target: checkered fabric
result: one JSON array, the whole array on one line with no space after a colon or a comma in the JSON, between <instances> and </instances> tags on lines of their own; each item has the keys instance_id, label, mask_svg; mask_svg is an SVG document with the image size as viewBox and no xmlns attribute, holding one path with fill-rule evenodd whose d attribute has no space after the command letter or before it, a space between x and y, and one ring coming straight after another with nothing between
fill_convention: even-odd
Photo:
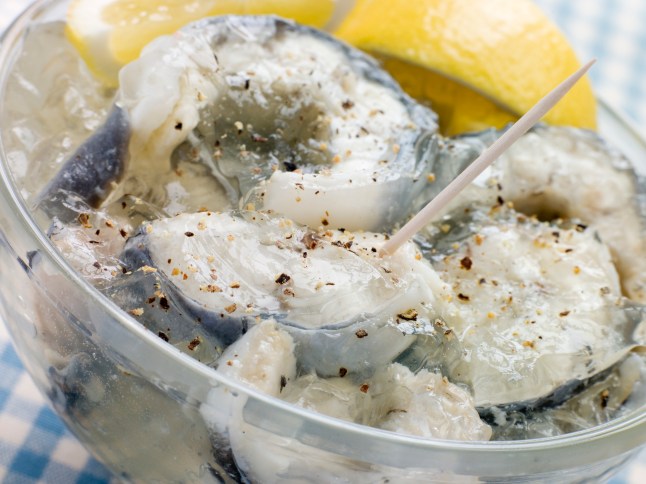
<instances>
[{"instance_id":1,"label":"checkered fabric","mask_svg":"<svg viewBox=\"0 0 646 484\"><path fill-rule=\"evenodd\" d=\"M110 482L109 472L99 463L91 457L78 441L64 426L62 422L45 401L24 369L10 342L5 328L0 323L0 482L8 484L57 483L97 484Z\"/></svg>"},{"instance_id":2,"label":"checkered fabric","mask_svg":"<svg viewBox=\"0 0 646 484\"><path fill-rule=\"evenodd\" d=\"M595 0L591 1L551 0L534 0L557 23L566 36L573 44L580 59L585 60L596 58L598 63L590 70L590 76L597 95L608 102L610 106L629 117L642 135L646 137L646 56L646 30L643 25L646 18L646 3L642 0Z\"/></svg>"},{"instance_id":3,"label":"checkered fabric","mask_svg":"<svg viewBox=\"0 0 646 484\"><path fill-rule=\"evenodd\" d=\"M23 368L10 342L5 328L0 324L0 482L11 484L54 483L106 483L112 481L106 469L92 457L67 430L42 397ZM642 134L646 137L646 28L646 3L641 0L598 0L594 1L536 0L549 16L554 19L574 45L581 59L597 58L598 62L590 74L597 93L613 107L628 116ZM611 484L646 484L646 451L644 451L620 474L611 480ZM0 0L0 31L28 4L29 0Z\"/></svg>"}]
</instances>

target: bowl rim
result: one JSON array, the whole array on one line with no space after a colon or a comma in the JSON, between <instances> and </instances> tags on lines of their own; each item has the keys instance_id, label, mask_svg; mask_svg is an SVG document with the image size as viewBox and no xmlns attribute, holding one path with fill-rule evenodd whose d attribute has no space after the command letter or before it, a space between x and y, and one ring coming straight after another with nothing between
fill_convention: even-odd
<instances>
[{"instance_id":1,"label":"bowl rim","mask_svg":"<svg viewBox=\"0 0 646 484\"><path fill-rule=\"evenodd\" d=\"M285 435L302 439L318 430L332 435L330 442L342 437L348 441L367 442L377 440L400 447L417 455L424 455L436 451L442 453L459 451L465 459L493 459L498 466L502 461L495 456L505 456L513 450L514 457L540 463L540 468L565 469L577 464L590 464L592 455L608 455L609 447L606 441L613 438L612 455L618 455L631 451L646 443L646 406L599 426L562 435L528 440L469 442L419 438L347 422L298 407L250 388L181 352L144 327L82 278L53 246L38 225L21 195L9 168L4 143L0 137L0 191L17 217L21 230L27 234L36 247L60 273L122 328L140 343L145 343L147 349L159 354L177 367L179 372L192 377L198 376L206 383L213 386L222 385L262 406L278 421L291 422L297 417L299 428L286 426L283 430ZM55 3L64 3L70 0L36 0L9 25L0 38L0 96L4 95L10 67L15 59L15 51L30 23L40 17ZM624 117L601 100L600 107L615 122L623 126L646 152L646 142ZM561 463L550 463L549 459L566 448L571 450L576 447L578 451ZM474 463L472 471L479 474L492 466ZM257 424L276 432L275 425L268 419ZM136 359L136 355L124 354L125 358ZM387 461L387 449L383 454Z\"/></svg>"}]
</instances>

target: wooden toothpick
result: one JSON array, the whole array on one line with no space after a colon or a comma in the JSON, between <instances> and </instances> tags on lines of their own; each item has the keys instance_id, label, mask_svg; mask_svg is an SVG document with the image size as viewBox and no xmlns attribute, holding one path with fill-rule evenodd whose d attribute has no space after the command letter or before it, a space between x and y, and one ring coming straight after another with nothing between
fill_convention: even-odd
<instances>
[{"instance_id":1,"label":"wooden toothpick","mask_svg":"<svg viewBox=\"0 0 646 484\"><path fill-rule=\"evenodd\" d=\"M590 68L597 61L593 58L577 71L566 79L540 100L461 173L420 211L385 243L380 250L381 255L393 254L396 250L427 224L456 196L478 176L487 167L543 117L576 83Z\"/></svg>"}]
</instances>

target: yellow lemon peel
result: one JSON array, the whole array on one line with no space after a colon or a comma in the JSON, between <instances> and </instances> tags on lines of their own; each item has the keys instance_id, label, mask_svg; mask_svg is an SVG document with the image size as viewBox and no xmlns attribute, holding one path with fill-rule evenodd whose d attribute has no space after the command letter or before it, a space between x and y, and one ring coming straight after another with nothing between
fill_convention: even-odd
<instances>
[{"instance_id":1,"label":"yellow lemon peel","mask_svg":"<svg viewBox=\"0 0 646 484\"><path fill-rule=\"evenodd\" d=\"M491 0L475 2L471 0L359 0L335 33L340 38L387 61L385 66L415 98L429 100L440 113L443 132L453 134L481 129L484 125L500 127L524 113L546 93L580 66L573 49L558 28L530 0ZM584 78L544 119L549 123L594 128L596 124L596 103L589 81Z\"/></svg>"}]
</instances>

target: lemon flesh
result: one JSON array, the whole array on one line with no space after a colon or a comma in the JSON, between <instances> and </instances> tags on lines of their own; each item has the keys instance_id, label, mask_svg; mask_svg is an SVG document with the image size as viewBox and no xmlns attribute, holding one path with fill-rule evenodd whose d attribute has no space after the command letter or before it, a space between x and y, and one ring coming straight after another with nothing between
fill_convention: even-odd
<instances>
[{"instance_id":1,"label":"lemon flesh","mask_svg":"<svg viewBox=\"0 0 646 484\"><path fill-rule=\"evenodd\" d=\"M67 11L67 35L93 73L107 85L114 87L118 82L118 71L124 65L137 58L145 45L159 36L172 33L190 22L209 16L228 14L276 14L303 24L321 28L331 19L335 8L335 0L205 0L189 2L185 0L74 0Z\"/></svg>"},{"instance_id":2,"label":"lemon flesh","mask_svg":"<svg viewBox=\"0 0 646 484\"><path fill-rule=\"evenodd\" d=\"M354 8L335 32L338 37L385 60L385 66L412 96L431 102L442 118L442 132L452 134L480 129L483 125L499 127L523 114L551 89L581 66L572 48L554 24L530 0L490 0L477 2L470 0L358 0ZM592 128L596 127L596 103L588 78L581 80L545 117L545 121L554 124Z\"/></svg>"}]
</instances>

